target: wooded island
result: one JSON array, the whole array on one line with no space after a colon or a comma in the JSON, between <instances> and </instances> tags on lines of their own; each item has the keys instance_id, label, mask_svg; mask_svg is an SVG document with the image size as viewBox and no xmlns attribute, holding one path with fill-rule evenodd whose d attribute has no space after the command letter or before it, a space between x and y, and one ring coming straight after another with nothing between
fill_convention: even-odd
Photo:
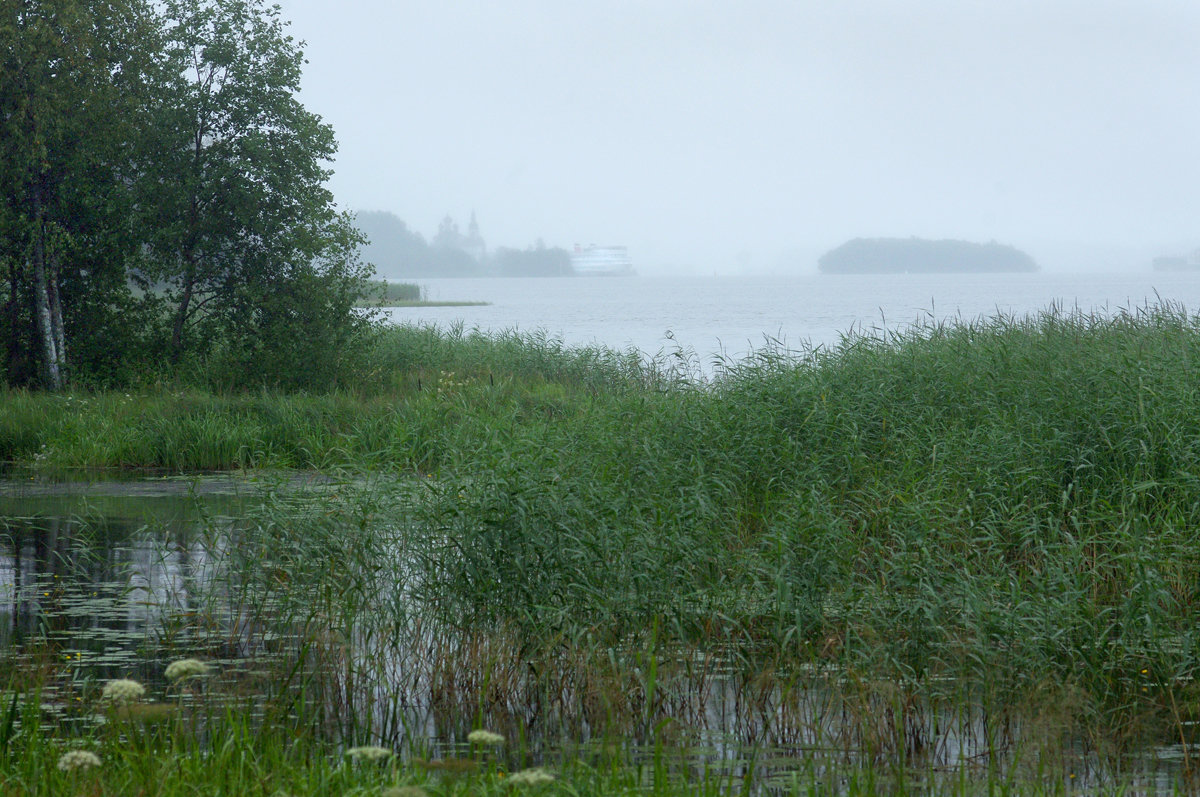
<instances>
[{"instance_id":1,"label":"wooded island","mask_svg":"<svg viewBox=\"0 0 1200 797\"><path fill-rule=\"evenodd\" d=\"M995 243L980 244L959 240L929 240L914 238L856 238L822 255L817 262L821 273L838 274L873 273L941 273L1030 272L1038 270L1038 266L1029 255L1011 246Z\"/></svg>"}]
</instances>

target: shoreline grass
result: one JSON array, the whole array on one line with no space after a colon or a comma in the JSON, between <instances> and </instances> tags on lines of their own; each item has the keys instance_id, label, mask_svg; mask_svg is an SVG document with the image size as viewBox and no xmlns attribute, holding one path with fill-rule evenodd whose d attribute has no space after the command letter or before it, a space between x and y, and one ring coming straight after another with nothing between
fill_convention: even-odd
<instances>
[{"instance_id":1,"label":"shoreline grass","mask_svg":"<svg viewBox=\"0 0 1200 797\"><path fill-rule=\"evenodd\" d=\"M484 301L461 301L439 300L420 300L416 301L396 301L367 305L371 307L388 308L438 307L466 307L489 306L491 303Z\"/></svg>"},{"instance_id":2,"label":"shoreline grass","mask_svg":"<svg viewBox=\"0 0 1200 797\"><path fill-rule=\"evenodd\" d=\"M374 280L369 283L367 292L355 305L364 308L453 307L486 306L490 303L483 301L455 301L429 300L423 287L415 283L398 283L385 280Z\"/></svg>"}]
</instances>

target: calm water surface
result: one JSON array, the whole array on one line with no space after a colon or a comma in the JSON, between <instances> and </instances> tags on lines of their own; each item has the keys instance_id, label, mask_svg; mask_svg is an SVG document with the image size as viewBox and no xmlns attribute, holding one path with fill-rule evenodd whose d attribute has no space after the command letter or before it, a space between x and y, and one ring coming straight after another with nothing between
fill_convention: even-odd
<instances>
[{"instance_id":1,"label":"calm water surface","mask_svg":"<svg viewBox=\"0 0 1200 797\"><path fill-rule=\"evenodd\" d=\"M172 617L194 611L196 599L209 593L214 554L219 551L223 534L235 526L252 501L246 488L227 481L222 489L185 480L94 481L82 480L59 482L12 479L0 481L0 650L16 648L31 638L51 640L84 671L99 678L139 668L138 653L161 641ZM222 528L222 535L206 532Z\"/></svg>"},{"instance_id":2,"label":"calm water surface","mask_svg":"<svg viewBox=\"0 0 1200 797\"><path fill-rule=\"evenodd\" d=\"M1200 310L1200 274L1144 271L1115 274L1050 273L986 275L829 275L718 277L555 278L422 280L429 300L490 302L484 307L396 308L388 312L395 322L430 322L445 326L461 321L467 329L532 331L539 329L571 345L599 344L623 350L632 347L650 355L682 349L693 351L706 367L720 354L736 359L774 339L792 347L835 344L847 331L885 328L897 331L917 321L1029 314L1057 305L1065 309L1112 312L1162 300L1179 303L1191 311Z\"/></svg>"}]
</instances>

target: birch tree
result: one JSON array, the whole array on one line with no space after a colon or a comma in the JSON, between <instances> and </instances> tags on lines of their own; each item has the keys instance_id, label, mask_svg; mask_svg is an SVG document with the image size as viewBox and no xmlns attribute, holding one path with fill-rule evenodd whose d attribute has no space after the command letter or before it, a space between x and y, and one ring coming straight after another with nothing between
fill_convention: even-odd
<instances>
[{"instance_id":1,"label":"birch tree","mask_svg":"<svg viewBox=\"0 0 1200 797\"><path fill-rule=\"evenodd\" d=\"M121 207L131 181L127 142L145 98L139 90L155 28L147 6L135 0L5 0L0 9L0 181L6 197L0 208L0 270L7 282L4 321L9 340L6 363L9 381L22 381L34 370L49 389L61 389L68 371L68 340L74 314L68 298L124 289L123 258L98 260L95 253L133 245L124 226L113 223L113 212Z\"/></svg>"}]
</instances>

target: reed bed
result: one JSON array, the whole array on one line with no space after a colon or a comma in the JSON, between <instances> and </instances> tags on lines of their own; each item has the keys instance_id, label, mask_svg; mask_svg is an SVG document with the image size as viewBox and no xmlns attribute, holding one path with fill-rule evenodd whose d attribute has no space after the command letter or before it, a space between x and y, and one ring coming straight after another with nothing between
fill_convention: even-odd
<instances>
[{"instance_id":1,"label":"reed bed","mask_svg":"<svg viewBox=\"0 0 1200 797\"><path fill-rule=\"evenodd\" d=\"M821 765L793 783L795 793L822 792L829 776L847 793L876 790L970 793L977 776L995 792L1059 791L1080 760L1098 760L1095 788L1123 788L1131 750L1177 745L1183 791L1196 771L1190 752L1200 714L1199 580L1200 446L1200 322L1166 304L1107 315L1064 313L928 325L897 334L850 335L831 349L762 350L703 379L668 361L647 363L631 353L567 348L543 336L402 328L380 346L376 367L355 389L324 396L214 396L202 393L49 397L9 392L0 408L0 448L9 459L66 464L150 464L181 469L282 466L342 470L357 479L298 508L273 505L231 546L228 591L256 610L238 632L292 639L289 687L303 683L304 711L321 738L415 745L430 734L455 740L480 723L543 742L532 754L611 734L649 748L721 728L745 746L792 750ZM969 774L904 784L921 767ZM716 791L732 783L700 779Z\"/></svg>"},{"instance_id":2,"label":"reed bed","mask_svg":"<svg viewBox=\"0 0 1200 797\"><path fill-rule=\"evenodd\" d=\"M421 285L414 283L407 283L393 282L386 280L372 280L369 284L365 295L360 299L359 304L365 306L386 306L400 304L418 304L425 298L425 292Z\"/></svg>"}]
</instances>

